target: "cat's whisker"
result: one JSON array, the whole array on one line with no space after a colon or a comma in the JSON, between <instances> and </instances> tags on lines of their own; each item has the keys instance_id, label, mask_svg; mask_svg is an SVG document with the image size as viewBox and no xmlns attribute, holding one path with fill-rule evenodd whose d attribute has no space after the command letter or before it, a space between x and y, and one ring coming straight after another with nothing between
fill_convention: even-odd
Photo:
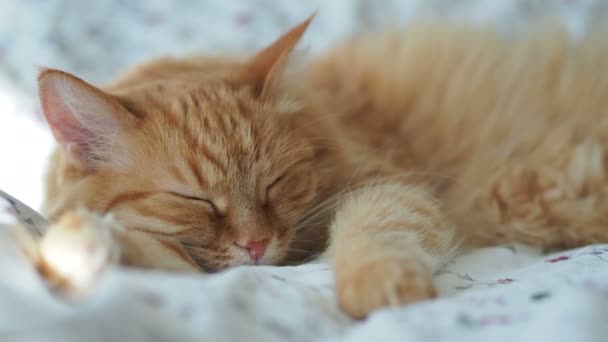
<instances>
[{"instance_id":1,"label":"cat's whisker","mask_svg":"<svg viewBox=\"0 0 608 342\"><path fill-rule=\"evenodd\" d=\"M334 209L334 206L330 206L330 204L334 204L338 202L347 191L345 190L337 193L324 200L300 216L298 221L299 223L303 222L311 216L317 214L321 210L329 210Z\"/></svg>"},{"instance_id":2,"label":"cat's whisker","mask_svg":"<svg viewBox=\"0 0 608 342\"><path fill-rule=\"evenodd\" d=\"M316 243L319 241L308 239L301 239L297 238L299 239L294 239L290 241L291 244L304 243Z\"/></svg>"},{"instance_id":3,"label":"cat's whisker","mask_svg":"<svg viewBox=\"0 0 608 342\"><path fill-rule=\"evenodd\" d=\"M295 252L312 253L320 253L320 251L316 250L309 250L297 248L290 248L286 250L289 252Z\"/></svg>"},{"instance_id":4,"label":"cat's whisker","mask_svg":"<svg viewBox=\"0 0 608 342\"><path fill-rule=\"evenodd\" d=\"M434 173L428 172L405 172L386 176L378 177L361 186L348 188L328 198L317 205L301 216L300 220L296 226L296 231L302 230L313 226L314 220L334 209L335 211L337 202L343 198L349 191L356 191L359 189L370 186L388 183L395 180L406 177L420 174L423 175L429 175ZM321 217L321 219L325 219L325 217ZM441 176L438 173L437 176Z\"/></svg>"},{"instance_id":5,"label":"cat's whisker","mask_svg":"<svg viewBox=\"0 0 608 342\"><path fill-rule=\"evenodd\" d=\"M327 225L333 215L335 208L333 207L328 207L319 210L312 215L301 221L296 225L294 227L295 230L298 231L309 229L323 225Z\"/></svg>"},{"instance_id":6,"label":"cat's whisker","mask_svg":"<svg viewBox=\"0 0 608 342\"><path fill-rule=\"evenodd\" d=\"M294 231L297 233L302 233L312 229L326 229L328 224L328 221L324 219L319 219L318 221L310 223L302 224L304 225L296 226L294 227Z\"/></svg>"}]
</instances>

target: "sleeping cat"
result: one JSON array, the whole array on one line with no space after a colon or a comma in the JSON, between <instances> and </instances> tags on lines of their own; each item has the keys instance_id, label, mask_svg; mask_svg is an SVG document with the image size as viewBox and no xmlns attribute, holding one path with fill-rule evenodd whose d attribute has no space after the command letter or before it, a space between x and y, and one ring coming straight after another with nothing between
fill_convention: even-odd
<instances>
[{"instance_id":1,"label":"sleeping cat","mask_svg":"<svg viewBox=\"0 0 608 342\"><path fill-rule=\"evenodd\" d=\"M92 274L111 263L166 270L213 272L240 265L281 265L308 260L322 254L334 268L338 303L350 315L360 319L379 307L400 305L435 297L434 274L458 249L518 241L545 248L566 248L608 240L608 43L592 35L573 43L564 30L548 27L508 40L491 30L420 22L402 33L372 34L344 43L302 65L290 64L290 54L309 24L310 18L289 31L267 47L249 58L203 57L158 59L138 67L102 90L60 70L45 69L39 75L39 92L44 115L59 145L50 164L44 213L56 222L31 253L43 274L57 285L76 290L90 285Z\"/></svg>"}]
</instances>

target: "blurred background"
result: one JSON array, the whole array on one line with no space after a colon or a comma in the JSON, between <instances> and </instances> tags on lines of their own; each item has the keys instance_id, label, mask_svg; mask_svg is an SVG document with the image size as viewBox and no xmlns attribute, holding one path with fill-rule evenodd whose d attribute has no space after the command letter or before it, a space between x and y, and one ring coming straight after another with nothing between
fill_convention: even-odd
<instances>
[{"instance_id":1,"label":"blurred background","mask_svg":"<svg viewBox=\"0 0 608 342\"><path fill-rule=\"evenodd\" d=\"M310 55L320 53L337 40L356 35L361 32L396 25L406 25L415 17L438 16L447 21L465 21L495 25L506 32L525 30L526 26L545 17L555 16L562 20L575 38L582 35L590 22L602 22L608 19L608 1L601 0L314 0L82 0L0 0L0 188L35 208L41 204L43 179L47 157L53 146L53 140L40 116L36 95L36 81L37 67L44 66L58 68L75 74L96 85L102 85L124 70L151 57L206 52L212 53L228 51L250 53L268 43L285 30L318 10L318 14L299 47Z\"/></svg>"}]
</instances>

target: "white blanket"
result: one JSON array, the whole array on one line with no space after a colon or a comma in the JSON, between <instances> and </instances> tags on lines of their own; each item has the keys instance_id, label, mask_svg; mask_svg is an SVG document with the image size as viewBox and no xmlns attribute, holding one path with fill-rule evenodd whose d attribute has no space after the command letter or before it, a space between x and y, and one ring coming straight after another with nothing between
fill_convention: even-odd
<instances>
[{"instance_id":1,"label":"white blanket","mask_svg":"<svg viewBox=\"0 0 608 342\"><path fill-rule=\"evenodd\" d=\"M455 260L435 276L441 298L404 307L379 310L364 321L353 321L342 313L336 303L331 269L327 265L315 263L294 267L242 267L211 275L134 270L117 267L104 273L91 295L76 302L67 302L52 293L22 253L8 227L14 216L2 214L0 228L0 335L1 341L226 341L405 341L597 341L605 341L608 334L606 319L608 312L608 245L591 246L550 256L541 256L533 250L520 246L504 246L479 250ZM35 229L43 223L13 199L6 201L0 198L0 210L10 209L26 225Z\"/></svg>"},{"instance_id":2,"label":"white blanket","mask_svg":"<svg viewBox=\"0 0 608 342\"><path fill-rule=\"evenodd\" d=\"M0 341L58 342L73 341L380 341L590 341L607 341L608 335L608 245L588 247L542 258L524 247L499 247L481 250L458 259L437 276L442 298L405 307L378 311L365 321L357 322L346 317L336 305L331 271L325 264L309 264L297 267L243 267L212 275L185 275L122 269L115 269L106 273L93 296L78 304L65 303L51 295L30 265L26 262L5 229L0 232Z\"/></svg>"},{"instance_id":3,"label":"white blanket","mask_svg":"<svg viewBox=\"0 0 608 342\"><path fill-rule=\"evenodd\" d=\"M262 267L234 269L217 275L183 275L116 269L105 274L93 297L80 305L67 304L51 296L30 265L26 262L0 218L0 341L13 341L420 341L608 341L608 246L592 246L547 257L521 246L489 248L458 259L437 276L442 298L397 309L379 311L361 323L343 315L335 304L331 269L319 263L287 268ZM413 17L429 14L440 15L450 19L490 22L506 29L523 26L541 15L554 14L562 18L575 36L581 34L591 17L605 18L607 1L598 0L471 1L439 0L391 0L273 1L269 0L79 1L51 0L44 1L0 0L0 166L0 187L36 208L40 203L43 162L51 146L50 134L26 116L35 112L35 65L42 65L66 69L94 82L103 82L125 68L150 57L168 53L178 55L200 50L237 49L251 51L269 42L281 32L318 8L319 14L301 46L316 54L337 39L392 22L405 23Z\"/></svg>"}]
</instances>

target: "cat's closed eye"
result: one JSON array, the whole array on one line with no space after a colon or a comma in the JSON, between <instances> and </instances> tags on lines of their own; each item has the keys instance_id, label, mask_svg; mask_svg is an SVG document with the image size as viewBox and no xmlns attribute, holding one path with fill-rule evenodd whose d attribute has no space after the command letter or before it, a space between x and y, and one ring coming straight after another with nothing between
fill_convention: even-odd
<instances>
[{"instance_id":1,"label":"cat's closed eye","mask_svg":"<svg viewBox=\"0 0 608 342\"><path fill-rule=\"evenodd\" d=\"M283 174L273 180L266 188L265 196L264 201L263 203L265 207L267 207L271 205L271 200L272 200L274 196L272 196L274 191L282 180L285 178L285 174Z\"/></svg>"},{"instance_id":2,"label":"cat's closed eye","mask_svg":"<svg viewBox=\"0 0 608 342\"><path fill-rule=\"evenodd\" d=\"M220 218L225 216L225 213L218 209L218 208L212 200L200 197L184 194L173 192L171 192L171 194L188 200L200 202L204 203L213 213L216 217Z\"/></svg>"}]
</instances>

